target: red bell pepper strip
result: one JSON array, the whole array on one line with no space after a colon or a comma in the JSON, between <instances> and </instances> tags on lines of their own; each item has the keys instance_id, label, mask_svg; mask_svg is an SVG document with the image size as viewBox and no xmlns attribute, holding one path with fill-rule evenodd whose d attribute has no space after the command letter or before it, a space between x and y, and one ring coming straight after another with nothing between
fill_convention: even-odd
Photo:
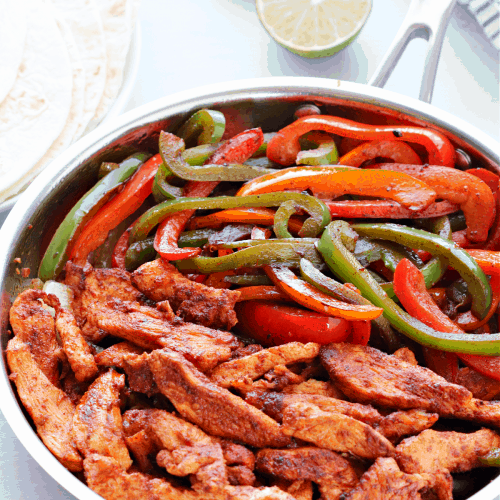
<instances>
[{"instance_id":1,"label":"red bell pepper strip","mask_svg":"<svg viewBox=\"0 0 500 500\"><path fill-rule=\"evenodd\" d=\"M366 346L370 338L371 330L371 321L352 321L352 331L350 336L346 340L348 343L361 345Z\"/></svg>"},{"instance_id":2,"label":"red bell pepper strip","mask_svg":"<svg viewBox=\"0 0 500 500\"><path fill-rule=\"evenodd\" d=\"M429 326L441 332L462 334L465 332L442 312L432 299L426 288L422 273L408 259L402 259L398 265L394 274L394 290L399 299L409 314L413 316ZM464 354L458 354L459 358L470 367L484 375L500 381L500 356L492 357ZM494 280L495 292L498 296L498 284L499 280Z\"/></svg>"},{"instance_id":3,"label":"red bell pepper strip","mask_svg":"<svg viewBox=\"0 0 500 500\"><path fill-rule=\"evenodd\" d=\"M459 211L459 206L448 201L444 201L434 202L425 209L418 212L411 211L395 201L387 200L349 200L337 201L324 201L330 211L331 216L337 218L377 218L402 219L438 217Z\"/></svg>"},{"instance_id":4,"label":"red bell pepper strip","mask_svg":"<svg viewBox=\"0 0 500 500\"><path fill-rule=\"evenodd\" d=\"M488 236L488 231L492 224L495 217L496 205L494 196L488 185L476 176L463 171L436 166L422 166L385 163L375 167L388 171L395 171L407 174L427 184L435 190L438 198L442 198L459 205L464 213L467 225L467 238L473 242L485 242Z\"/></svg>"},{"instance_id":5,"label":"red bell pepper strip","mask_svg":"<svg viewBox=\"0 0 500 500\"><path fill-rule=\"evenodd\" d=\"M196 210L186 210L167 217L159 226L156 233L154 245L156 251L166 260L178 260L191 258L200 254L201 248L179 248L177 242L180 234ZM265 140L261 129L257 128L244 131L223 144L211 157L206 160L205 164L242 163L248 159L256 152ZM207 197L219 183L215 181L199 182L190 181L185 185L183 193L184 197Z\"/></svg>"},{"instance_id":6,"label":"red bell pepper strip","mask_svg":"<svg viewBox=\"0 0 500 500\"><path fill-rule=\"evenodd\" d=\"M103 206L86 225L82 232L70 251L70 258L75 264L83 265L87 260L89 253L101 245L106 239L109 231L115 227L138 209L151 192L153 181L159 166L162 162L161 156L158 154L146 161L128 182L123 190Z\"/></svg>"},{"instance_id":7,"label":"red bell pepper strip","mask_svg":"<svg viewBox=\"0 0 500 500\"><path fill-rule=\"evenodd\" d=\"M367 170L348 167L339 167L323 166L321 167L293 167L281 170L272 174L265 175L248 182L237 192L236 196L244 196L289 190L302 191L309 189L323 198L327 196L333 198L347 194L351 194L385 198L396 201L405 207L413 211L423 210L435 200L436 194L427 184L406 174L398 172L390 172L397 175L384 175L390 173L384 170Z\"/></svg>"},{"instance_id":8,"label":"red bell pepper strip","mask_svg":"<svg viewBox=\"0 0 500 500\"><path fill-rule=\"evenodd\" d=\"M301 149L299 142L299 137L312 130L320 130L342 136L365 140L394 140L420 144L424 146L428 153L428 164L439 165L453 167L455 163L455 151L453 146L446 136L439 132L428 128L403 125L391 125L387 126L369 125L338 117L322 115L318 116L307 116L299 119L282 129L268 142L267 156L270 160L285 166L292 165Z\"/></svg>"},{"instance_id":9,"label":"red bell pepper strip","mask_svg":"<svg viewBox=\"0 0 500 500\"><path fill-rule=\"evenodd\" d=\"M355 167L361 167L364 162L378 158L392 159L395 163L414 164L422 164L421 160L417 153L405 142L391 140L389 141L373 141L364 143L356 147L339 159L338 164L343 165L347 165Z\"/></svg>"},{"instance_id":10,"label":"red bell pepper strip","mask_svg":"<svg viewBox=\"0 0 500 500\"><path fill-rule=\"evenodd\" d=\"M495 197L498 194L499 188L499 181L500 177L496 174L490 171L483 168L476 168L474 169L469 169L465 171L469 174L474 175L479 178L489 186Z\"/></svg>"},{"instance_id":11,"label":"red bell pepper strip","mask_svg":"<svg viewBox=\"0 0 500 500\"><path fill-rule=\"evenodd\" d=\"M256 285L252 286L248 286L237 289L240 293L240 297L236 300L239 302L251 300L260 300L287 301L291 301L290 297L281 291L278 287L270 285Z\"/></svg>"},{"instance_id":12,"label":"red bell pepper strip","mask_svg":"<svg viewBox=\"0 0 500 500\"><path fill-rule=\"evenodd\" d=\"M351 323L344 319L324 315L317 312L302 309L288 305L266 301L252 300L237 303L235 309L238 319L237 327L240 332L249 337L254 339L264 346L270 346L279 345L294 341L298 341L303 343L312 342L323 344L345 341L351 331Z\"/></svg>"},{"instance_id":13,"label":"red bell pepper strip","mask_svg":"<svg viewBox=\"0 0 500 500\"><path fill-rule=\"evenodd\" d=\"M218 227L225 223L232 222L268 225L274 225L275 210L263 207L261 208L252 208L230 209L199 217L194 218L190 224L190 229L198 229L210 227ZM292 232L297 233L301 230L303 224L301 219L292 216L289 221L288 227Z\"/></svg>"},{"instance_id":14,"label":"red bell pepper strip","mask_svg":"<svg viewBox=\"0 0 500 500\"><path fill-rule=\"evenodd\" d=\"M275 284L285 293L291 297L294 301L303 306L321 313L349 320L370 320L379 317L383 312L382 308L376 307L371 305L355 304L339 301L319 290L315 287L297 277L288 267L276 265L264 267L265 272Z\"/></svg>"}]
</instances>

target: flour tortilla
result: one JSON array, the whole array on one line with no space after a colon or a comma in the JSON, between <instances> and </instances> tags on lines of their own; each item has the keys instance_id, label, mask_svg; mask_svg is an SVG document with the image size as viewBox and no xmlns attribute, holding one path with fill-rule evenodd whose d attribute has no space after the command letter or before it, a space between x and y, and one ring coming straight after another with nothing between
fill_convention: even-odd
<instances>
[{"instance_id":1,"label":"flour tortilla","mask_svg":"<svg viewBox=\"0 0 500 500\"><path fill-rule=\"evenodd\" d=\"M22 60L25 43L27 29L26 14L22 3L18 1L4 0L0 0L0 12L2 24L0 31L0 103L4 100L13 86Z\"/></svg>"},{"instance_id":2,"label":"flour tortilla","mask_svg":"<svg viewBox=\"0 0 500 500\"><path fill-rule=\"evenodd\" d=\"M0 105L0 202L21 190L37 173L33 168L61 132L64 126L69 113L72 95L72 73L68 53L63 39L55 21L44 3L36 0L25 0L27 20L27 36L22 62L14 85L7 97ZM16 185L15 193L11 188Z\"/></svg>"},{"instance_id":3,"label":"flour tortilla","mask_svg":"<svg viewBox=\"0 0 500 500\"><path fill-rule=\"evenodd\" d=\"M94 116L102 97L106 80L106 68L107 64L106 45L102 21L95 0L51 0L52 4L68 25L72 33L83 63L85 74L84 108L80 123L75 132L73 140L78 139L84 132L90 121Z\"/></svg>"},{"instance_id":4,"label":"flour tortilla","mask_svg":"<svg viewBox=\"0 0 500 500\"><path fill-rule=\"evenodd\" d=\"M66 122L61 133L37 164L34 170L39 171L72 143L77 129L82 120L84 105L85 83L85 72L78 48L68 25L58 14L52 6L53 14L67 47L69 57L72 71L72 78L73 82L71 104Z\"/></svg>"},{"instance_id":5,"label":"flour tortilla","mask_svg":"<svg viewBox=\"0 0 500 500\"><path fill-rule=\"evenodd\" d=\"M133 0L100 0L98 4L99 12L103 23L106 45L107 64L106 75L106 81L103 94L90 126L95 126L102 120L118 93L122 83L124 67L130 44L133 26L133 20L135 23L135 18L134 14L137 10L137 2Z\"/></svg>"}]
</instances>

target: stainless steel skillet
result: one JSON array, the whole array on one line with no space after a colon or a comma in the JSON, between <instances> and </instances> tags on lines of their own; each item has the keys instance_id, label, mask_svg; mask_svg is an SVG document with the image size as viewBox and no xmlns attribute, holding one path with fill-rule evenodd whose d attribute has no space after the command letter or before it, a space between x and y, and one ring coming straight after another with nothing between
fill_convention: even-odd
<instances>
[{"instance_id":1,"label":"stainless steel skillet","mask_svg":"<svg viewBox=\"0 0 500 500\"><path fill-rule=\"evenodd\" d=\"M313 102L320 106L324 114L335 114L371 123L410 123L434 127L445 133L457 147L467 152L474 166L498 170L500 166L500 144L476 128L426 103L375 87L347 82L323 79L283 77L232 82L190 90L166 97L127 113L73 145L47 168L27 190L13 209L0 232L0 331L3 349L8 341L8 310L13 299L35 276L43 251L57 225L77 199L94 184L100 161L118 159L135 150L156 150L159 131L163 129L173 129L195 110L206 107L223 110L236 133L247 127L262 126L265 131L275 130L291 121L295 109L299 104ZM0 368L0 408L19 439L35 459L52 477L77 498L88 500L100 498L61 465L44 446L32 428L9 380L3 356ZM478 476L469 495L473 500L494 500L500 491L500 476L490 483L495 471L491 471L491 475ZM15 270L24 267L31 269L30 278L22 278ZM16 256L22 259L22 265L14 263Z\"/></svg>"}]
</instances>

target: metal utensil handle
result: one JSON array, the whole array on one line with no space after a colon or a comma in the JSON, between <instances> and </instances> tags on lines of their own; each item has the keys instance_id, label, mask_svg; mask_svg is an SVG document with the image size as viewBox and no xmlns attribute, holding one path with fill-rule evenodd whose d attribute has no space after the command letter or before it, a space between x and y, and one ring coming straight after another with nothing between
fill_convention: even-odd
<instances>
[{"instance_id":1,"label":"metal utensil handle","mask_svg":"<svg viewBox=\"0 0 500 500\"><path fill-rule=\"evenodd\" d=\"M445 32L450 17L457 0L412 0L407 14L388 52L370 80L368 84L377 87L383 87L388 80L409 42L415 38L425 38L428 42L428 46L420 90L419 99L425 102L431 103L437 68Z\"/></svg>"}]
</instances>

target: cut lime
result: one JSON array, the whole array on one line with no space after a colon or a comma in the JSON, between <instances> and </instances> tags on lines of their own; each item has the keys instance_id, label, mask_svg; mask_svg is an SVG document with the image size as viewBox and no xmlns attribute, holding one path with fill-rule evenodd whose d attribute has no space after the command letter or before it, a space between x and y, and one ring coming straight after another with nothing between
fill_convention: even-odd
<instances>
[{"instance_id":1,"label":"cut lime","mask_svg":"<svg viewBox=\"0 0 500 500\"><path fill-rule=\"evenodd\" d=\"M264 27L277 42L289 50L302 56L312 58L329 56L337 52L352 42L359 33L366 21L370 12L372 0L256 0L257 13Z\"/></svg>"}]
</instances>

